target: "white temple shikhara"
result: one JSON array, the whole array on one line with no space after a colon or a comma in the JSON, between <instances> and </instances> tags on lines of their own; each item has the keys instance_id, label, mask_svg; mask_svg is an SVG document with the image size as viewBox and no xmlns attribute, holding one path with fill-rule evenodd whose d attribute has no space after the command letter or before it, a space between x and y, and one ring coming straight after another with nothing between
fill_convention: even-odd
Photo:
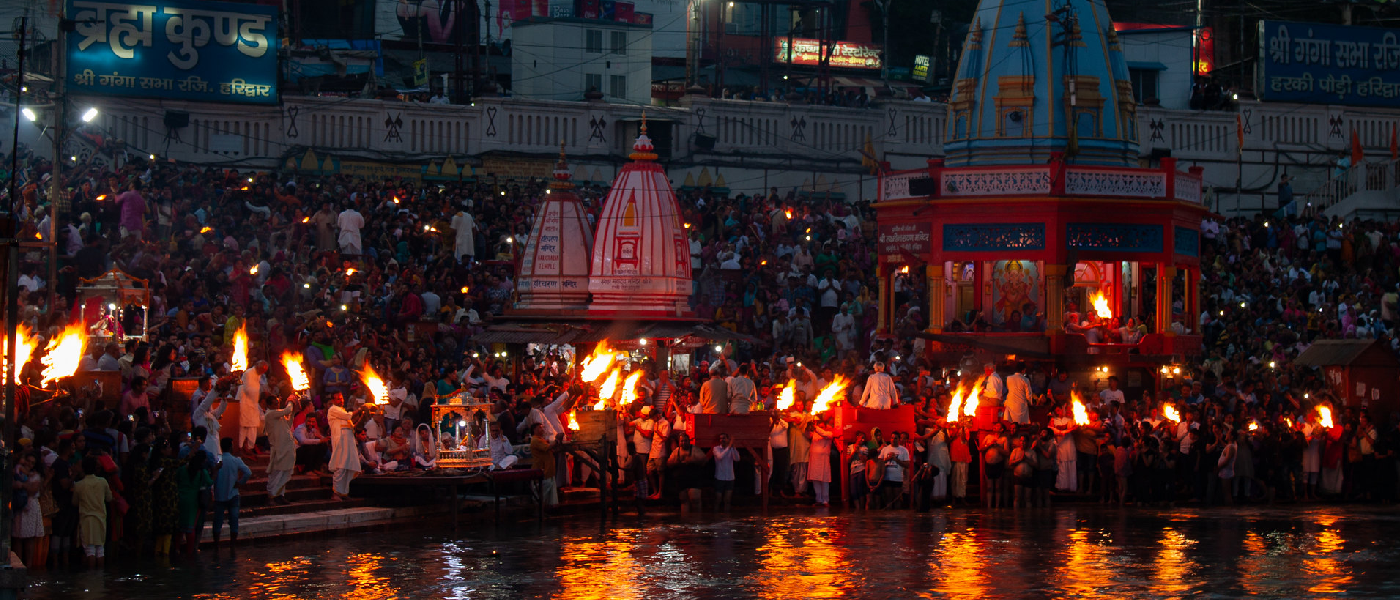
<instances>
[{"instance_id":1,"label":"white temple shikhara","mask_svg":"<svg viewBox=\"0 0 1400 600\"><path fill-rule=\"evenodd\" d=\"M597 220L596 237L590 228L581 203L572 191L571 177L562 155L547 197L540 210L519 267L517 284L518 296L512 314L530 316L585 316L590 320L655 319L693 320L695 316L688 303L692 288L689 247L675 194L648 138L644 120L629 163L618 172Z\"/></svg>"},{"instance_id":2,"label":"white temple shikhara","mask_svg":"<svg viewBox=\"0 0 1400 600\"><path fill-rule=\"evenodd\" d=\"M590 258L593 246L593 231L581 202L574 192L572 177L561 148L561 155L553 174L554 179L537 216L521 257L516 285L518 295L515 310L519 313L556 313L586 310L588 306Z\"/></svg>"}]
</instances>

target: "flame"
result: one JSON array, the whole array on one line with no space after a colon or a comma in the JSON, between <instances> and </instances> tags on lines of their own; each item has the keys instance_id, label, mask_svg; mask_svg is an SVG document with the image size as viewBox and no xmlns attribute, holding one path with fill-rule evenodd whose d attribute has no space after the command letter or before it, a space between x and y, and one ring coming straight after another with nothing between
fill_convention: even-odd
<instances>
[{"instance_id":1,"label":"flame","mask_svg":"<svg viewBox=\"0 0 1400 600\"><path fill-rule=\"evenodd\" d=\"M1323 427L1329 429L1334 426L1330 407L1320 405L1316 407L1320 417L1320 422Z\"/></svg>"},{"instance_id":2,"label":"flame","mask_svg":"<svg viewBox=\"0 0 1400 600\"><path fill-rule=\"evenodd\" d=\"M347 268L345 272L345 273L347 277L355 275L356 269L352 268Z\"/></svg>"},{"instance_id":3,"label":"flame","mask_svg":"<svg viewBox=\"0 0 1400 600\"><path fill-rule=\"evenodd\" d=\"M248 345L248 338L246 332L246 323L243 323L235 334L233 346L233 352L230 363L233 371L245 371L248 367L247 357Z\"/></svg>"},{"instance_id":4,"label":"flame","mask_svg":"<svg viewBox=\"0 0 1400 600\"><path fill-rule=\"evenodd\" d=\"M309 223L309 217L304 217L302 221L302 223Z\"/></svg>"},{"instance_id":5,"label":"flame","mask_svg":"<svg viewBox=\"0 0 1400 600\"><path fill-rule=\"evenodd\" d=\"M388 390L386 385L383 380L379 377L370 364L367 361L361 374L362 380L368 389L375 404L380 405L388 404Z\"/></svg>"},{"instance_id":6,"label":"flame","mask_svg":"<svg viewBox=\"0 0 1400 600\"><path fill-rule=\"evenodd\" d=\"M460 293L464 294L468 294L469 292L469 286L464 286L460 289Z\"/></svg>"},{"instance_id":7,"label":"flame","mask_svg":"<svg viewBox=\"0 0 1400 600\"><path fill-rule=\"evenodd\" d=\"M776 410L789 410L795 405L795 380L790 378L786 385L779 394L776 405Z\"/></svg>"},{"instance_id":8,"label":"flame","mask_svg":"<svg viewBox=\"0 0 1400 600\"><path fill-rule=\"evenodd\" d=\"M785 213L787 219L792 219L793 215L791 210L786 210Z\"/></svg>"},{"instance_id":9,"label":"flame","mask_svg":"<svg viewBox=\"0 0 1400 600\"><path fill-rule=\"evenodd\" d=\"M1288 428L1291 429L1295 426L1294 425L1290 418L1284 418L1285 422Z\"/></svg>"},{"instance_id":10,"label":"flame","mask_svg":"<svg viewBox=\"0 0 1400 600\"><path fill-rule=\"evenodd\" d=\"M86 339L86 331L82 325L71 325L66 328L58 339L49 343L46 354L40 361L45 365L41 386L47 385L48 382L73 375L76 371L83 356Z\"/></svg>"},{"instance_id":11,"label":"flame","mask_svg":"<svg viewBox=\"0 0 1400 600\"><path fill-rule=\"evenodd\" d=\"M42 235L42 234L37 232L34 235L35 239L43 240Z\"/></svg>"},{"instance_id":12,"label":"flame","mask_svg":"<svg viewBox=\"0 0 1400 600\"><path fill-rule=\"evenodd\" d=\"M980 391L985 382L986 377L979 378L973 385L971 392L964 401L963 412L963 416L975 417L978 408L980 397Z\"/></svg>"},{"instance_id":13,"label":"flame","mask_svg":"<svg viewBox=\"0 0 1400 600\"><path fill-rule=\"evenodd\" d=\"M108 195L102 194L104 195L99 195L96 199L96 201L102 201L106 199Z\"/></svg>"},{"instance_id":14,"label":"flame","mask_svg":"<svg viewBox=\"0 0 1400 600\"><path fill-rule=\"evenodd\" d=\"M1171 421L1179 423L1181 420L1180 415L1176 408L1171 404L1164 404L1162 408L1165 418Z\"/></svg>"},{"instance_id":15,"label":"flame","mask_svg":"<svg viewBox=\"0 0 1400 600\"><path fill-rule=\"evenodd\" d=\"M843 375L837 375L834 380L820 391L813 403L811 409L811 414L815 415L827 411L832 405L838 394L844 391L850 382Z\"/></svg>"},{"instance_id":16,"label":"flame","mask_svg":"<svg viewBox=\"0 0 1400 600\"><path fill-rule=\"evenodd\" d=\"M611 401L617 390L620 376L619 370L615 368L609 374L598 390L599 401L595 406L595 410L601 410L605 407L607 402Z\"/></svg>"},{"instance_id":17,"label":"flame","mask_svg":"<svg viewBox=\"0 0 1400 600\"><path fill-rule=\"evenodd\" d=\"M22 369L30 360L35 349L36 341L31 335L30 329L24 325L18 325L16 332L16 353L18 358L15 365L14 380L17 386L20 382L20 374Z\"/></svg>"},{"instance_id":18,"label":"flame","mask_svg":"<svg viewBox=\"0 0 1400 600\"><path fill-rule=\"evenodd\" d=\"M567 426L569 430L576 431L581 430L575 415L575 411L571 411L568 415L568 421Z\"/></svg>"},{"instance_id":19,"label":"flame","mask_svg":"<svg viewBox=\"0 0 1400 600\"><path fill-rule=\"evenodd\" d=\"M948 410L946 420L949 422L954 422L960 419L959 412L962 406L963 400L963 392L961 388L959 388L954 391Z\"/></svg>"},{"instance_id":20,"label":"flame","mask_svg":"<svg viewBox=\"0 0 1400 600\"><path fill-rule=\"evenodd\" d=\"M259 266L255 264L255 265L251 266L249 270L249 274L252 275L257 275L259 268Z\"/></svg>"},{"instance_id":21,"label":"flame","mask_svg":"<svg viewBox=\"0 0 1400 600\"><path fill-rule=\"evenodd\" d=\"M1098 317L1106 319L1110 319L1113 317L1113 313L1109 306L1108 301L1101 291L1095 294L1092 300L1095 311Z\"/></svg>"},{"instance_id":22,"label":"flame","mask_svg":"<svg viewBox=\"0 0 1400 600\"><path fill-rule=\"evenodd\" d=\"M212 228L207 226L201 228L200 233L203 234L212 232Z\"/></svg>"},{"instance_id":23,"label":"flame","mask_svg":"<svg viewBox=\"0 0 1400 600\"><path fill-rule=\"evenodd\" d=\"M621 387L621 396L618 402L624 406L629 405L636 401L636 385L644 371L638 370L630 374L624 381Z\"/></svg>"},{"instance_id":24,"label":"flame","mask_svg":"<svg viewBox=\"0 0 1400 600\"><path fill-rule=\"evenodd\" d=\"M1255 421L1251 421L1248 426L1247 428L1249 431L1253 431L1258 430L1259 426L1257 422Z\"/></svg>"},{"instance_id":25,"label":"flame","mask_svg":"<svg viewBox=\"0 0 1400 600\"><path fill-rule=\"evenodd\" d=\"M303 368L301 356L297 354L289 352L283 352L281 356L281 361L289 376L293 389L299 391L303 391L309 388L309 380Z\"/></svg>"},{"instance_id":26,"label":"flame","mask_svg":"<svg viewBox=\"0 0 1400 600\"><path fill-rule=\"evenodd\" d=\"M1082 402L1077 390L1072 390L1071 395L1073 415L1076 424L1082 426L1086 426L1091 424L1085 405Z\"/></svg>"},{"instance_id":27,"label":"flame","mask_svg":"<svg viewBox=\"0 0 1400 600\"><path fill-rule=\"evenodd\" d=\"M608 346L606 341L602 341L594 350L591 356L585 359L580 366L580 380L591 383L595 381L611 367L616 357ZM462 293L466 292L465 286Z\"/></svg>"}]
</instances>

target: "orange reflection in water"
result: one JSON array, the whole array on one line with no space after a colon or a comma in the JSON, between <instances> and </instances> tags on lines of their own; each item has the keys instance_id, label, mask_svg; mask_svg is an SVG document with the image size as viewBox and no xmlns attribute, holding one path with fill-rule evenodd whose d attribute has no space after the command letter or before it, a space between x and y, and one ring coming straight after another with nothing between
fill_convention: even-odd
<instances>
[{"instance_id":1,"label":"orange reflection in water","mask_svg":"<svg viewBox=\"0 0 1400 600\"><path fill-rule=\"evenodd\" d=\"M1350 567L1341 557L1344 541L1334 526L1338 520L1334 517L1326 516L1317 519L1317 524L1322 527L1311 544L1304 545L1309 557L1303 561L1306 576L1301 579L1313 583L1308 589L1311 593L1327 595L1338 595L1347 593L1353 581Z\"/></svg>"},{"instance_id":2,"label":"orange reflection in water","mask_svg":"<svg viewBox=\"0 0 1400 600\"><path fill-rule=\"evenodd\" d=\"M252 579L248 585L248 593L225 596L219 595L206 597L212 600L223 600L227 598L254 596L271 600L288 600L299 598L298 594L281 591L286 586L294 590L300 576L305 574L312 565L311 557L299 556L283 561L268 563L259 569L253 569L249 573Z\"/></svg>"},{"instance_id":3,"label":"orange reflection in water","mask_svg":"<svg viewBox=\"0 0 1400 600\"><path fill-rule=\"evenodd\" d=\"M1116 598L1121 596L1113 593L1115 583L1106 575L1115 571L1115 565L1108 564L1108 540L1095 541L1096 535L1085 529L1073 529L1068 531L1064 540L1059 543L1063 559L1061 568L1052 573L1051 580L1054 584L1054 588L1062 592L1064 597L1087 598Z\"/></svg>"},{"instance_id":4,"label":"orange reflection in water","mask_svg":"<svg viewBox=\"0 0 1400 600\"><path fill-rule=\"evenodd\" d=\"M1274 592L1269 586L1283 579L1275 574L1276 568L1275 563L1277 559L1268 555L1268 543L1263 536L1256 531L1249 531L1242 541L1242 548L1239 571L1241 588L1246 592L1253 595L1261 595Z\"/></svg>"},{"instance_id":5,"label":"orange reflection in water","mask_svg":"<svg viewBox=\"0 0 1400 600\"><path fill-rule=\"evenodd\" d=\"M392 559L381 554L373 553L360 553L347 556L346 563L347 585L351 588L341 597L350 600L364 600L392 598L397 596L390 584L390 579L376 572Z\"/></svg>"},{"instance_id":6,"label":"orange reflection in water","mask_svg":"<svg viewBox=\"0 0 1400 600\"><path fill-rule=\"evenodd\" d=\"M790 523L776 522L769 529L764 545L757 548L759 568L751 577L758 589L758 597L779 600L800 600L806 598L844 598L853 583L847 547L834 543L827 530L811 528L809 523L795 528Z\"/></svg>"},{"instance_id":7,"label":"orange reflection in water","mask_svg":"<svg viewBox=\"0 0 1400 600\"><path fill-rule=\"evenodd\" d=\"M931 587L936 596L945 595L974 598L983 596L991 583L982 545L970 530L966 532L946 532L934 551L934 559L929 563L934 580Z\"/></svg>"},{"instance_id":8,"label":"orange reflection in water","mask_svg":"<svg viewBox=\"0 0 1400 600\"><path fill-rule=\"evenodd\" d=\"M1188 578L1196 565L1188 556L1188 552L1198 543L1181 532L1171 528L1163 530L1162 538L1158 541L1160 548L1153 565L1155 573L1156 588L1153 593L1172 594L1188 593L1193 584Z\"/></svg>"},{"instance_id":9,"label":"orange reflection in water","mask_svg":"<svg viewBox=\"0 0 1400 600\"><path fill-rule=\"evenodd\" d=\"M560 550L560 566L555 570L561 589L553 597L570 600L611 599L632 599L641 597L641 587L636 579L641 575L633 555L636 545L626 540L631 538L632 532L621 530L611 533L615 538L602 541L593 538L579 537L568 538L562 544Z\"/></svg>"}]
</instances>

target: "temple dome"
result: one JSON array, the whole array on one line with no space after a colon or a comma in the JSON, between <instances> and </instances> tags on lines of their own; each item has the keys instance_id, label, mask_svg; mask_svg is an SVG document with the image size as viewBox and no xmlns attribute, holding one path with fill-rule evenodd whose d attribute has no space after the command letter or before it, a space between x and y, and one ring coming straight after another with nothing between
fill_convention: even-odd
<instances>
[{"instance_id":1,"label":"temple dome","mask_svg":"<svg viewBox=\"0 0 1400 600\"><path fill-rule=\"evenodd\" d=\"M589 293L589 258L593 249L593 231L581 202L574 192L571 175L562 152L554 173L554 179L537 215L521 259L516 283L517 297L514 308L515 312L542 311L583 310L587 308Z\"/></svg>"},{"instance_id":2,"label":"temple dome","mask_svg":"<svg viewBox=\"0 0 1400 600\"><path fill-rule=\"evenodd\" d=\"M645 119L629 163L622 167L614 181L598 219L596 242L593 248L589 290L593 293L589 313L603 316L669 318L694 317L688 303L692 288L689 248L677 201L663 168L657 163L652 141L647 137Z\"/></svg>"},{"instance_id":3,"label":"temple dome","mask_svg":"<svg viewBox=\"0 0 1400 600\"><path fill-rule=\"evenodd\" d=\"M1061 153L1068 163L1113 166L1137 166L1138 160L1136 105L1122 49L1102 0L981 0L966 38L951 97L945 145L946 164L953 167L1044 163Z\"/></svg>"}]
</instances>

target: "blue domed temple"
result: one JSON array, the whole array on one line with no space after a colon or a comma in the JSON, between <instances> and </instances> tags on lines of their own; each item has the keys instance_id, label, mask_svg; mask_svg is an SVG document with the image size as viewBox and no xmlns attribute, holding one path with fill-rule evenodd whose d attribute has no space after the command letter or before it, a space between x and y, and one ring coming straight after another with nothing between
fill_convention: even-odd
<instances>
[{"instance_id":1,"label":"blue domed temple","mask_svg":"<svg viewBox=\"0 0 1400 600\"><path fill-rule=\"evenodd\" d=\"M1137 107L1119 41L1102 0L981 0L965 42L949 105L944 158L930 158L926 168L882 173L877 204L880 260L880 333L900 338L923 337L925 354L937 364L1010 355L1093 369L1099 373L1133 370L1156 373L1201 349L1198 320L1199 244L1203 216L1201 168L1180 169L1171 157L1141 158L1138 150Z\"/></svg>"}]
</instances>

